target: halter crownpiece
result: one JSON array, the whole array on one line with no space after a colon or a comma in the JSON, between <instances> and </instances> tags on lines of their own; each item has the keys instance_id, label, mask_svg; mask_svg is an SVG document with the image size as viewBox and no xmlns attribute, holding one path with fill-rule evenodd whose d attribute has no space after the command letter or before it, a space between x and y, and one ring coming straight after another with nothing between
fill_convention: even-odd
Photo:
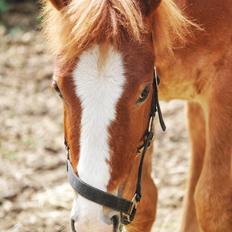
<instances>
[{"instance_id":1,"label":"halter crownpiece","mask_svg":"<svg viewBox=\"0 0 232 232\"><path fill-rule=\"evenodd\" d=\"M154 136L153 126L155 117L157 112L162 130L165 131L166 127L163 119L158 97L158 87L160 79L155 67L154 70L153 91L151 109L147 129L145 133L143 141L143 145L138 148L138 154L140 154L140 161L138 171L137 181L136 188L134 196L132 200L128 200L112 194L101 190L89 185L81 180L74 170L71 163L70 158L69 149L66 139L65 141L65 145L67 153L67 167L68 179L70 184L76 193L89 200L98 204L112 209L120 213L120 217L116 215L111 218L112 223L114 232L122 231L122 225L128 225L133 221L136 214L137 206L141 199L141 183L143 167L144 158L147 150L151 144ZM73 232L76 232L75 225L75 221L71 219L71 227Z\"/></svg>"}]
</instances>

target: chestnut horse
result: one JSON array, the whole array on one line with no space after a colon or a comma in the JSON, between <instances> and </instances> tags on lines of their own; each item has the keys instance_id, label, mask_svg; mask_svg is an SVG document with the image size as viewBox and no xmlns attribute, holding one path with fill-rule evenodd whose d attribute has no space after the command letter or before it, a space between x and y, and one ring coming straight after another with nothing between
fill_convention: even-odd
<instances>
[{"instance_id":1,"label":"chestnut horse","mask_svg":"<svg viewBox=\"0 0 232 232\"><path fill-rule=\"evenodd\" d=\"M185 200L181 232L232 232L232 122L232 29L232 4L230 0L97 0L51 0L44 2L46 19L44 28L56 58L54 85L59 90L64 102L64 114L65 136L68 145L70 163L74 171L74 182L79 178L89 186L103 192L103 197L109 194L129 200L133 198L140 161L140 155L136 155L138 147L143 144L144 134L147 130L152 101L157 85L154 89L153 70L155 65L161 77L159 92L161 100L183 99L188 101L188 115L192 154L187 194ZM76 230L81 232L90 231L112 231L111 219L118 213L113 207L106 207L89 200L88 190L85 198L82 193L75 198L72 211L72 219L76 221ZM151 177L151 164L152 146L150 146L144 159L142 178L142 198L137 207L137 212L133 221L123 228L129 232L141 231L149 232L155 220L157 196L157 189Z\"/></svg>"}]
</instances>

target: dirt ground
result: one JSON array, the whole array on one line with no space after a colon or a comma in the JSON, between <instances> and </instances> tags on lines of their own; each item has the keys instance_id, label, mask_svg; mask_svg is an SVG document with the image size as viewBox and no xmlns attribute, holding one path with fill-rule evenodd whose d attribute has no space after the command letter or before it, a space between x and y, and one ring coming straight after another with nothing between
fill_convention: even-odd
<instances>
[{"instance_id":1,"label":"dirt ground","mask_svg":"<svg viewBox=\"0 0 232 232\"><path fill-rule=\"evenodd\" d=\"M0 143L0 232L54 232L69 231L69 217L73 195L71 188L67 181L65 166L65 154L63 146L62 103L50 87L52 72L52 58L46 50L46 44L38 28L38 16L39 6L25 1L17 1L21 4L10 5L8 11L0 16ZM162 103L164 115L168 130L164 133L157 129L156 144L154 159L154 178L159 190L158 214L154 232L172 232L178 229L181 213L180 209L185 189L188 165L188 140L185 125L184 103L175 101L168 103Z\"/></svg>"}]
</instances>

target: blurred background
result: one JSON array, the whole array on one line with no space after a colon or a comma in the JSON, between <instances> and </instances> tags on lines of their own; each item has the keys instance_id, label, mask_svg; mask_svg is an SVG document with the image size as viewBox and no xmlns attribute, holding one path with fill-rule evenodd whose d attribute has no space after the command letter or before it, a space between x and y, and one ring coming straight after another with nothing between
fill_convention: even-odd
<instances>
[{"instance_id":1,"label":"blurred background","mask_svg":"<svg viewBox=\"0 0 232 232\"><path fill-rule=\"evenodd\" d=\"M37 1L29 0L0 0L0 232L54 232L69 231L69 217L73 195L71 188L67 181L65 165L65 153L63 147L63 129L62 122L63 118L62 103L50 87L53 67L53 59L46 49L46 43L40 31L41 16L39 16L40 6ZM165 119L168 129L166 133L161 132L157 124L154 160L154 178L159 190L158 214L154 232L172 232L177 230L181 215L180 207L182 203L185 190L188 166L188 141L185 126L185 120L184 103L177 101L162 104Z\"/></svg>"}]
</instances>

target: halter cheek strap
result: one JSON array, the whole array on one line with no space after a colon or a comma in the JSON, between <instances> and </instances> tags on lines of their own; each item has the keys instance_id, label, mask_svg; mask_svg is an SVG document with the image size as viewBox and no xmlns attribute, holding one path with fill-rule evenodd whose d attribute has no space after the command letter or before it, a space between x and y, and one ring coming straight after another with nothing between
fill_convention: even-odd
<instances>
[{"instance_id":1,"label":"halter cheek strap","mask_svg":"<svg viewBox=\"0 0 232 232\"><path fill-rule=\"evenodd\" d=\"M83 197L89 200L98 204L112 209L120 213L120 218L113 217L112 220L114 226L114 230L117 231L115 228L120 226L120 224L127 225L131 223L134 219L136 212L138 203L140 202L142 196L141 193L141 182L143 169L143 165L146 152L151 144L153 139L154 134L153 129L154 119L156 115L156 112L158 112L159 120L162 130L165 131L166 129L159 103L158 95L158 91L159 77L155 68L154 70L153 91L152 102L149 120L147 129L144 136L144 140L143 145L138 148L138 152L140 155L140 161L138 171L136 187L134 196L132 200L128 200L114 195L91 186L81 180L79 176L75 172L72 166L70 159L69 148L65 140L65 142L67 153L67 164L68 180L75 192L79 194ZM72 231L75 232L74 222L72 219Z\"/></svg>"}]
</instances>

